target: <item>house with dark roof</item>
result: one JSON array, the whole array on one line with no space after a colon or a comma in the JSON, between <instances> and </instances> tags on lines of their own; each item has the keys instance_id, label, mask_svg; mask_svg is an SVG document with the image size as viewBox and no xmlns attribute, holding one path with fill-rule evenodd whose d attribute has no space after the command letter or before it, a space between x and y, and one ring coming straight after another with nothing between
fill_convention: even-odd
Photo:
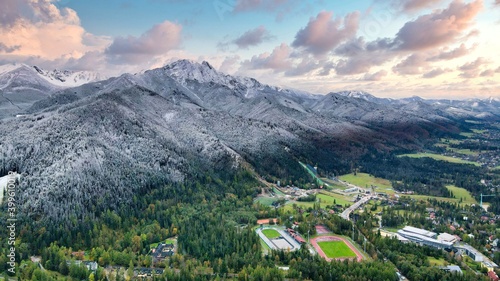
<instances>
[{"instance_id":1,"label":"house with dark roof","mask_svg":"<svg viewBox=\"0 0 500 281\"><path fill-rule=\"evenodd\" d=\"M152 254L153 262L155 263L163 261L163 260L174 255L174 244L170 243L159 243L157 247L156 248L152 250Z\"/></svg>"}]
</instances>

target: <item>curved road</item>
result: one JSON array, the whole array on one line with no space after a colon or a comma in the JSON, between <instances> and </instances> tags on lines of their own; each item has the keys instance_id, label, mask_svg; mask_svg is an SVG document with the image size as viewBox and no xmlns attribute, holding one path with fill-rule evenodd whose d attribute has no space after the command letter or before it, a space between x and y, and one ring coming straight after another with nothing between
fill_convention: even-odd
<instances>
[{"instance_id":1,"label":"curved road","mask_svg":"<svg viewBox=\"0 0 500 281\"><path fill-rule=\"evenodd\" d=\"M354 204L342 212L340 216L345 219L347 220L351 220L349 218L351 212L355 210L361 206L366 203L373 198L371 195L369 195L364 197Z\"/></svg>"}]
</instances>

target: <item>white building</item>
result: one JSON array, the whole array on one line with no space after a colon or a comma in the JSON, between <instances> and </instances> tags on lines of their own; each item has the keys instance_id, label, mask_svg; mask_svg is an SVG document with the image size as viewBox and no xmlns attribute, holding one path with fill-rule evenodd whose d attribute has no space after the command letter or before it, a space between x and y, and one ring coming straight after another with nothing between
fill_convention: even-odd
<instances>
[{"instance_id":1,"label":"white building","mask_svg":"<svg viewBox=\"0 0 500 281\"><path fill-rule=\"evenodd\" d=\"M454 243L458 240L456 236L446 233L442 233L438 235L437 240L444 242L449 242Z\"/></svg>"},{"instance_id":2,"label":"white building","mask_svg":"<svg viewBox=\"0 0 500 281\"><path fill-rule=\"evenodd\" d=\"M441 249L451 249L453 245L453 242L440 241L436 239L437 235L436 233L422 229L417 228L409 226L407 226L397 232L398 234L412 242L420 245L424 245Z\"/></svg>"}]
</instances>

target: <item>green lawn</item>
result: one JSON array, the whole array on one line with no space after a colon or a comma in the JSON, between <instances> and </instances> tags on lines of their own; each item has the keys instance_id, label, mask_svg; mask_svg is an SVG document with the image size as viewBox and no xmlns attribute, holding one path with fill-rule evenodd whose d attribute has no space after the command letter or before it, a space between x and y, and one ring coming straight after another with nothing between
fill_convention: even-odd
<instances>
[{"instance_id":1,"label":"green lawn","mask_svg":"<svg viewBox=\"0 0 500 281\"><path fill-rule=\"evenodd\" d=\"M441 138L440 141L441 143L446 144L459 144L463 142L462 140L452 139Z\"/></svg>"},{"instance_id":2,"label":"green lawn","mask_svg":"<svg viewBox=\"0 0 500 281\"><path fill-rule=\"evenodd\" d=\"M480 166L480 164L476 162L468 161L457 158L431 153L417 153L413 154L408 154L398 155L398 157L402 157L421 158L426 157L431 158L435 160L461 164L470 164L478 166Z\"/></svg>"},{"instance_id":3,"label":"green lawn","mask_svg":"<svg viewBox=\"0 0 500 281\"><path fill-rule=\"evenodd\" d=\"M446 261L443 258L437 259L433 257L428 257L428 260L431 266L444 266Z\"/></svg>"},{"instance_id":4,"label":"green lawn","mask_svg":"<svg viewBox=\"0 0 500 281\"><path fill-rule=\"evenodd\" d=\"M463 132L461 133L460 134L460 135L468 138L472 138L474 135L474 133Z\"/></svg>"},{"instance_id":5,"label":"green lawn","mask_svg":"<svg viewBox=\"0 0 500 281\"><path fill-rule=\"evenodd\" d=\"M255 199L255 201L263 205L267 206L271 206L273 202L274 203L277 199L276 198L266 197L259 197Z\"/></svg>"},{"instance_id":6,"label":"green lawn","mask_svg":"<svg viewBox=\"0 0 500 281\"><path fill-rule=\"evenodd\" d=\"M471 149L453 149L451 148L447 150L449 150L453 151L453 152L465 155L472 155L476 156L480 153L479 152L470 150Z\"/></svg>"},{"instance_id":7,"label":"green lawn","mask_svg":"<svg viewBox=\"0 0 500 281\"><path fill-rule=\"evenodd\" d=\"M374 177L366 173L358 173L355 175L352 173L346 175L340 176L339 179L363 188L369 188L373 185L378 187L374 190L377 192L384 192L390 194L395 194L391 184L389 180Z\"/></svg>"},{"instance_id":8,"label":"green lawn","mask_svg":"<svg viewBox=\"0 0 500 281\"><path fill-rule=\"evenodd\" d=\"M320 247L328 258L347 258L356 257L356 254L342 241L324 241L322 242L318 242L319 247Z\"/></svg>"},{"instance_id":9,"label":"green lawn","mask_svg":"<svg viewBox=\"0 0 500 281\"><path fill-rule=\"evenodd\" d=\"M273 229L266 229L262 230L262 232L266 237L270 239L274 239L280 237L281 235L277 230Z\"/></svg>"},{"instance_id":10,"label":"green lawn","mask_svg":"<svg viewBox=\"0 0 500 281\"><path fill-rule=\"evenodd\" d=\"M273 191L276 195L281 196L285 196L285 194L279 190L277 188L273 187Z\"/></svg>"},{"instance_id":11,"label":"green lawn","mask_svg":"<svg viewBox=\"0 0 500 281\"><path fill-rule=\"evenodd\" d=\"M352 199L346 196L323 190L316 195L316 200L322 200L320 205L322 209L328 205L339 204L343 206L352 205L353 203ZM312 208L315 202L304 202L292 201L288 201L285 205L285 211L293 209L293 204L295 204L299 207L306 209L310 207Z\"/></svg>"},{"instance_id":12,"label":"green lawn","mask_svg":"<svg viewBox=\"0 0 500 281\"><path fill-rule=\"evenodd\" d=\"M335 204L339 204L343 206L353 204L353 202L351 198L338 194L326 191L322 191L316 196L317 200L321 198L321 206L331 205Z\"/></svg>"},{"instance_id":13,"label":"green lawn","mask_svg":"<svg viewBox=\"0 0 500 281\"><path fill-rule=\"evenodd\" d=\"M307 167L304 163L300 162L299 163L303 168L307 170L307 171L312 177L318 181L318 184L322 185L326 185L325 184L320 178L316 176L316 174Z\"/></svg>"},{"instance_id":14,"label":"green lawn","mask_svg":"<svg viewBox=\"0 0 500 281\"><path fill-rule=\"evenodd\" d=\"M458 202L461 199L459 198L463 198L463 199L462 203L467 204L477 204L477 201L472 196L470 193L470 192L463 188L458 187L451 185L445 187L452 192Z\"/></svg>"},{"instance_id":15,"label":"green lawn","mask_svg":"<svg viewBox=\"0 0 500 281\"><path fill-rule=\"evenodd\" d=\"M342 185L336 181L326 178L321 178L325 183L329 189L338 189L342 190L346 189L346 186Z\"/></svg>"},{"instance_id":16,"label":"green lawn","mask_svg":"<svg viewBox=\"0 0 500 281\"><path fill-rule=\"evenodd\" d=\"M174 244L175 244L175 240L173 239L166 239L166 240L155 243L150 244L150 249L156 248L157 247L159 243Z\"/></svg>"},{"instance_id":17,"label":"green lawn","mask_svg":"<svg viewBox=\"0 0 500 281\"><path fill-rule=\"evenodd\" d=\"M429 199L429 198L434 199L440 201L452 203L458 203L460 202L460 198L463 198L461 205L472 204L477 204L477 202L471 195L468 191L462 188L457 187L453 186L446 186L448 190L451 190L454 194L456 198L452 198L440 197L424 195L403 195L417 200L421 200L425 201Z\"/></svg>"}]
</instances>

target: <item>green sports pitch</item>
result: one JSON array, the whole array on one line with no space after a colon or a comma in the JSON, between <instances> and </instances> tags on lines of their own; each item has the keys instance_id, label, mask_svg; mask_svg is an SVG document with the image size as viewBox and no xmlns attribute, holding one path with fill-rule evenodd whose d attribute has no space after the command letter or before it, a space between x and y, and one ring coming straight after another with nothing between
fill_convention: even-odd
<instances>
[{"instance_id":1,"label":"green sports pitch","mask_svg":"<svg viewBox=\"0 0 500 281\"><path fill-rule=\"evenodd\" d=\"M262 232L266 237L270 239L274 239L280 237L281 235L277 230L273 229L266 229L262 230Z\"/></svg>"},{"instance_id":2,"label":"green sports pitch","mask_svg":"<svg viewBox=\"0 0 500 281\"><path fill-rule=\"evenodd\" d=\"M323 251L328 258L355 258L356 254L342 241L321 241L323 242L318 242L318 245Z\"/></svg>"}]
</instances>

